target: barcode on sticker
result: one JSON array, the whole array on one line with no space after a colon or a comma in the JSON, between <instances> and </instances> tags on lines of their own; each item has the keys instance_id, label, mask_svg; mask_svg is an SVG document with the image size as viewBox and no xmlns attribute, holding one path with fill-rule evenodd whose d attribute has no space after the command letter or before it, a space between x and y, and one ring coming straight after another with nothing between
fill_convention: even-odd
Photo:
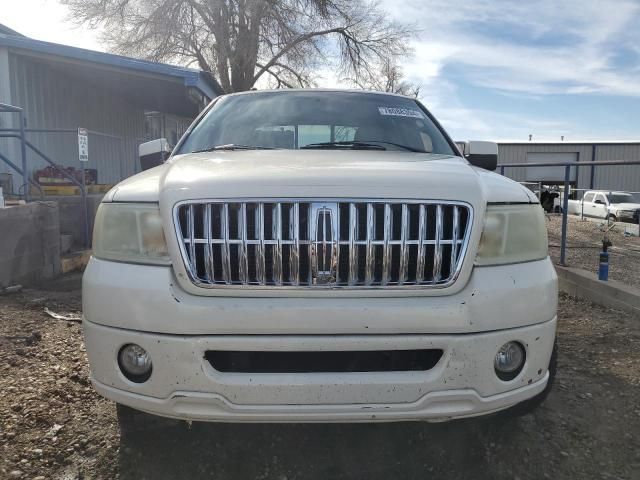
<instances>
[{"instance_id":1,"label":"barcode on sticker","mask_svg":"<svg viewBox=\"0 0 640 480\"><path fill-rule=\"evenodd\" d=\"M381 115L392 116L397 116L417 118L422 118L424 117L423 113L419 110L397 107L378 107L379 112Z\"/></svg>"}]
</instances>

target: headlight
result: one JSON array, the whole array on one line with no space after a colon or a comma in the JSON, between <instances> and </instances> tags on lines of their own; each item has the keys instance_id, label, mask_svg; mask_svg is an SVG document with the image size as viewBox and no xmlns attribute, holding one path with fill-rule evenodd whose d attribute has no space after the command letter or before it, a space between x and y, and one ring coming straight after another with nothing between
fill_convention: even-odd
<instances>
[{"instance_id":1,"label":"headlight","mask_svg":"<svg viewBox=\"0 0 640 480\"><path fill-rule=\"evenodd\" d=\"M505 264L532 261L546 258L548 252L547 235L544 214L540 205L489 205L486 212L483 231L475 264L480 266Z\"/></svg>"},{"instance_id":2,"label":"headlight","mask_svg":"<svg viewBox=\"0 0 640 480\"><path fill-rule=\"evenodd\" d=\"M95 220L93 238L93 253L98 258L126 262L154 264L170 264L158 205L148 204L102 203L98 209Z\"/></svg>"}]
</instances>

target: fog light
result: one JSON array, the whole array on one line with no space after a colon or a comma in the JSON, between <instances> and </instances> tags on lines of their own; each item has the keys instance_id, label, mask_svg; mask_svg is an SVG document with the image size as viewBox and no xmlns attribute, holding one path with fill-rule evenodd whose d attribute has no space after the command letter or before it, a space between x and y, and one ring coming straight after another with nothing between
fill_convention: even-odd
<instances>
[{"instance_id":1,"label":"fog light","mask_svg":"<svg viewBox=\"0 0 640 480\"><path fill-rule=\"evenodd\" d=\"M118 364L122 372L126 378L133 382L140 383L144 382L150 378L152 371L152 363L149 353L144 349L138 345L134 344L127 344L121 348L118 354Z\"/></svg>"},{"instance_id":2,"label":"fog light","mask_svg":"<svg viewBox=\"0 0 640 480\"><path fill-rule=\"evenodd\" d=\"M524 365L526 356L524 347L519 342L507 342L499 349L495 357L494 365L497 376L501 379L506 381L514 379L520 372Z\"/></svg>"}]
</instances>

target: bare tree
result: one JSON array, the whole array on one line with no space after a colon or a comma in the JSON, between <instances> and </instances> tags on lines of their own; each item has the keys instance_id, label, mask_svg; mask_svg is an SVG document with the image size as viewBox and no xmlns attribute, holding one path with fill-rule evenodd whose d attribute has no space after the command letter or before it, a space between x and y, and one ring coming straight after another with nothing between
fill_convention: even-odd
<instances>
[{"instance_id":1,"label":"bare tree","mask_svg":"<svg viewBox=\"0 0 640 480\"><path fill-rule=\"evenodd\" d=\"M342 76L363 83L371 83L379 73L378 65L392 62L408 53L408 39L413 33L412 27L393 22L376 1L366 0L59 0L69 7L71 20L92 27L102 27L105 42L112 51L150 60L195 65L212 74L222 92L245 91L268 79L277 87L304 87L312 85L319 66L331 68Z\"/></svg>"},{"instance_id":2,"label":"bare tree","mask_svg":"<svg viewBox=\"0 0 640 480\"><path fill-rule=\"evenodd\" d=\"M421 85L407 80L401 67L395 62L389 59L384 59L379 66L377 75L364 78L347 79L362 88L387 92L410 96L415 98L419 97L421 89Z\"/></svg>"}]
</instances>

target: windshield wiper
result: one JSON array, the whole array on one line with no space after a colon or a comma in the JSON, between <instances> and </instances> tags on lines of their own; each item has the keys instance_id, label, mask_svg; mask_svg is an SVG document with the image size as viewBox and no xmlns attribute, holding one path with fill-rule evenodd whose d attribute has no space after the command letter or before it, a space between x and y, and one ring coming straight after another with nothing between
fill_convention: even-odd
<instances>
[{"instance_id":1,"label":"windshield wiper","mask_svg":"<svg viewBox=\"0 0 640 480\"><path fill-rule=\"evenodd\" d=\"M345 141L331 142L315 143L300 147L301 149L310 148L329 148L333 146L339 146L349 147L351 146L355 149L361 148L364 149L372 149L387 150L384 147L377 144L383 144L392 145L405 150L418 153L430 153L425 151L401 144L388 141L372 140L364 140L360 141Z\"/></svg>"},{"instance_id":2,"label":"windshield wiper","mask_svg":"<svg viewBox=\"0 0 640 480\"><path fill-rule=\"evenodd\" d=\"M329 142L313 143L305 145L300 147L300 149L329 149L333 147L350 148L356 150L360 149L365 150L386 150L386 148L382 146L377 144L358 141L339 141L337 142Z\"/></svg>"},{"instance_id":3,"label":"windshield wiper","mask_svg":"<svg viewBox=\"0 0 640 480\"><path fill-rule=\"evenodd\" d=\"M246 150L270 150L275 149L272 147L254 146L234 144L225 144L223 145L219 145L191 152L192 153L200 153L216 151L223 151Z\"/></svg>"}]
</instances>

